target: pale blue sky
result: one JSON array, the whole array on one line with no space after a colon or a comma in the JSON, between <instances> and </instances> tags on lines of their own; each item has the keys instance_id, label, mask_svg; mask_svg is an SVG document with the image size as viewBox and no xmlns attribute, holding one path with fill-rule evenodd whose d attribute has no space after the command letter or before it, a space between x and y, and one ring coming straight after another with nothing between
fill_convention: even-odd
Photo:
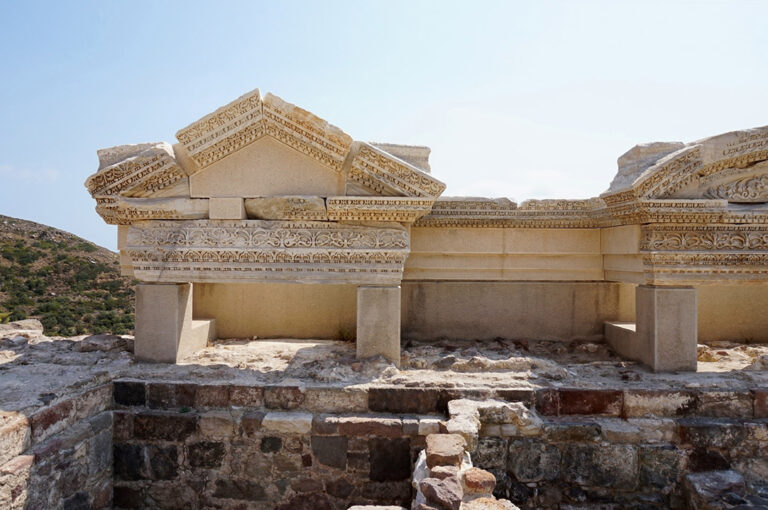
<instances>
[{"instance_id":1,"label":"pale blue sky","mask_svg":"<svg viewBox=\"0 0 768 510\"><path fill-rule=\"evenodd\" d=\"M270 91L327 119L359 140L430 145L433 174L448 184L447 195L507 196L519 201L529 198L585 198L605 191L616 170L616 158L636 143L660 140L689 141L726 131L768 124L768 1L513 2L379 1L237 2L0 1L0 213L54 225L115 249L115 230L97 216L83 182L97 167L96 149L114 145L174 139L176 130L253 88Z\"/></svg>"}]
</instances>

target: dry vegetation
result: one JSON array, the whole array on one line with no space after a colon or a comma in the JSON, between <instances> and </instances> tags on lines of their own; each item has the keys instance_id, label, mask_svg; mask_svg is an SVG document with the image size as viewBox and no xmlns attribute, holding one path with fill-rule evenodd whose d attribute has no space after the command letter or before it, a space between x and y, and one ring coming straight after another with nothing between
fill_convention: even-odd
<instances>
[{"instance_id":1,"label":"dry vegetation","mask_svg":"<svg viewBox=\"0 0 768 510\"><path fill-rule=\"evenodd\" d=\"M118 255L76 236L44 225L0 215L0 322L36 318L42 322L47 334L66 336L88 333L129 333L133 328L134 289L132 279L120 277Z\"/></svg>"}]
</instances>

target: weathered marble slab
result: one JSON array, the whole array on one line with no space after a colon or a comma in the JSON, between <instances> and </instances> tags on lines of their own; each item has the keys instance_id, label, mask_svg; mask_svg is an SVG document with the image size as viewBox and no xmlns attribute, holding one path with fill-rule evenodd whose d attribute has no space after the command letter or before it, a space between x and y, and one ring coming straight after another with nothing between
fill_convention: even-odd
<instances>
[{"instance_id":1,"label":"weathered marble slab","mask_svg":"<svg viewBox=\"0 0 768 510\"><path fill-rule=\"evenodd\" d=\"M308 283L364 283L397 284L402 278L403 266L409 251L409 235L404 227L394 226L385 228L343 225L333 223L247 220L161 221L140 223L130 227L124 251L132 261L135 277L144 282L231 282L286 281Z\"/></svg>"}]
</instances>

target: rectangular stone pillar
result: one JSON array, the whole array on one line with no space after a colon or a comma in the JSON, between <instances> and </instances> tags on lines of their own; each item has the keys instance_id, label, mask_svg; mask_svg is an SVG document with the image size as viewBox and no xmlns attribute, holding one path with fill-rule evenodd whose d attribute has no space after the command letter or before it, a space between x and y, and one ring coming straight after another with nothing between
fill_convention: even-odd
<instances>
[{"instance_id":1,"label":"rectangular stone pillar","mask_svg":"<svg viewBox=\"0 0 768 510\"><path fill-rule=\"evenodd\" d=\"M182 358L207 346L209 341L215 337L214 320L192 321L192 291L191 284L139 284L136 288L135 356L138 360L160 362L175 363Z\"/></svg>"},{"instance_id":2,"label":"rectangular stone pillar","mask_svg":"<svg viewBox=\"0 0 768 510\"><path fill-rule=\"evenodd\" d=\"M381 355L393 362L396 366L400 365L401 296L400 286L360 286L357 290L357 325L356 344L357 358L363 358L377 355Z\"/></svg>"},{"instance_id":3,"label":"rectangular stone pillar","mask_svg":"<svg viewBox=\"0 0 768 510\"><path fill-rule=\"evenodd\" d=\"M692 287L661 287L646 285L639 285L636 290L636 324L637 340L642 351L642 360L656 372L667 371L697 371L697 300L696 289Z\"/></svg>"}]
</instances>

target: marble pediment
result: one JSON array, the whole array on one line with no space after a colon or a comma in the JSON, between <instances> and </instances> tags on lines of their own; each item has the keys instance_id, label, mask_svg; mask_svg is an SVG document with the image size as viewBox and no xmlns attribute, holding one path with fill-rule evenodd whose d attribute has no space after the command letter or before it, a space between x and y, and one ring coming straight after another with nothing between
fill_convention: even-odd
<instances>
[{"instance_id":1,"label":"marble pediment","mask_svg":"<svg viewBox=\"0 0 768 510\"><path fill-rule=\"evenodd\" d=\"M721 199L731 203L768 203L768 126L759 128L730 132L685 144L679 142L667 143L659 142L636 146L619 158L619 170L610 188L603 196L610 202L625 202L635 200L688 200Z\"/></svg>"},{"instance_id":2,"label":"marble pediment","mask_svg":"<svg viewBox=\"0 0 768 510\"><path fill-rule=\"evenodd\" d=\"M444 184L429 174L428 147L356 141L344 131L315 115L272 94L262 95L257 88L178 131L176 145L163 142L119 146L99 151L99 170L87 179L86 186L97 202L97 211L108 223L125 224L148 219L199 219L206 206L201 200L220 198L241 198L245 200L258 200L271 197L316 197L328 202L330 208L328 214L312 213L311 219L390 221L412 221L429 212L435 200L446 189ZM294 212L283 219L303 216Z\"/></svg>"}]
</instances>

